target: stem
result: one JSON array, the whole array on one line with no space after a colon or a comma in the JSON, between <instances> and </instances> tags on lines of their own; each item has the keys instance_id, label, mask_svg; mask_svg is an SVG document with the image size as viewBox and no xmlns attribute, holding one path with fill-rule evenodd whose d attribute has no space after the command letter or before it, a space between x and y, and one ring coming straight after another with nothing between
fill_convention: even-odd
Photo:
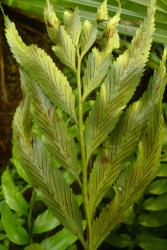
<instances>
[{"instance_id":1,"label":"stem","mask_svg":"<svg viewBox=\"0 0 167 250\"><path fill-rule=\"evenodd\" d=\"M28 217L28 224L29 238L31 240L29 240L31 244L33 242L32 237L32 214L35 197L36 193L35 189L34 191L33 189L31 197L29 210Z\"/></svg>"},{"instance_id":2,"label":"stem","mask_svg":"<svg viewBox=\"0 0 167 250\"><path fill-rule=\"evenodd\" d=\"M85 210L87 223L88 223L88 236L86 249L89 250L91 250L90 244L91 238L91 223L89 209L88 197L88 193L87 186L88 186L87 179L87 167L88 165L86 160L85 143L84 135L83 128L84 130L83 121L83 105L82 101L81 82L81 64L82 58L79 53L79 48L77 51L78 66L77 69L77 83L78 93L79 111L79 131L81 150L82 163L83 175L83 183L82 187L83 193Z\"/></svg>"}]
</instances>

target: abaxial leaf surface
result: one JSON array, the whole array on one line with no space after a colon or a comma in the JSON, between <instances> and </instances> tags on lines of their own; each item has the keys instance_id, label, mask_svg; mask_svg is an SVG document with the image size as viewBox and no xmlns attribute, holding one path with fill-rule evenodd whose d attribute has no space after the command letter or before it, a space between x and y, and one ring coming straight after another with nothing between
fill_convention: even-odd
<instances>
[{"instance_id":1,"label":"abaxial leaf surface","mask_svg":"<svg viewBox=\"0 0 167 250\"><path fill-rule=\"evenodd\" d=\"M160 139L160 135L162 126L162 122L161 109L160 105L156 105L153 111L146 130L139 144L139 151L138 155L137 160L133 167L131 166L125 169L119 177L115 186L115 197L113 201L103 209L99 216L93 224L93 232L92 234L94 238L94 248L97 248L98 246L108 234L110 230L114 228L122 219L127 210L131 207L154 177L158 169L158 162L160 154L161 147ZM104 221L108 221L104 225Z\"/></svg>"},{"instance_id":2,"label":"abaxial leaf surface","mask_svg":"<svg viewBox=\"0 0 167 250\"><path fill-rule=\"evenodd\" d=\"M64 64L70 68L75 72L76 72L76 50L71 38L70 37L66 31L63 25L59 26L58 34L59 40L57 41L59 41L57 45L53 46L53 50L55 54L63 64Z\"/></svg>"},{"instance_id":3,"label":"abaxial leaf surface","mask_svg":"<svg viewBox=\"0 0 167 250\"><path fill-rule=\"evenodd\" d=\"M60 170L55 168L52 163L50 155L45 148L43 143L40 139L36 139L30 136L28 142L24 136L25 131L20 131L18 124L17 118L22 119L20 116L23 112L20 111L24 105L24 100L22 106L18 108L15 116L14 123L14 142L17 148L20 160L23 162L25 168L32 180L34 184L43 194L44 200L47 204L54 212L56 216L60 221L64 225L83 242L83 236L82 221L81 216L77 202L74 195L72 191L65 180ZM19 111L19 116L17 115Z\"/></svg>"},{"instance_id":4,"label":"abaxial leaf surface","mask_svg":"<svg viewBox=\"0 0 167 250\"><path fill-rule=\"evenodd\" d=\"M89 55L88 58L86 65L86 67L84 71L83 82L84 89L83 98L84 99L95 89L99 86L106 75L110 65L111 65L111 57L110 55L108 56L107 57L96 48L95 47Z\"/></svg>"},{"instance_id":5,"label":"abaxial leaf surface","mask_svg":"<svg viewBox=\"0 0 167 250\"><path fill-rule=\"evenodd\" d=\"M45 95L41 89L36 82L31 80L31 79L25 72L21 71L21 80L23 85L27 85L32 96L32 114L34 122L36 123L39 129L42 133L42 138L47 146L53 157L61 163L62 167L66 168L79 182L79 170L77 162L77 155L74 140L69 134L68 129L68 124L63 121L56 113L56 109L55 108L50 101Z\"/></svg>"}]
</instances>

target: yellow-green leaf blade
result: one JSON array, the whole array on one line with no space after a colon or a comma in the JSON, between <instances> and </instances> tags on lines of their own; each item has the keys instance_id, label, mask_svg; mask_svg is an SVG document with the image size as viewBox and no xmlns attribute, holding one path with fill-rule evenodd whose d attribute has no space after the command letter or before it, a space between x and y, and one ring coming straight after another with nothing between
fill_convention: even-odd
<instances>
[{"instance_id":1,"label":"yellow-green leaf blade","mask_svg":"<svg viewBox=\"0 0 167 250\"><path fill-rule=\"evenodd\" d=\"M44 201L54 212L56 216L64 226L65 226L83 242L84 242L83 237L82 220L78 205L74 195L71 189L64 178L60 170L55 168L51 156L46 149L41 139L37 139L31 135L31 126L27 132L26 127L27 120L31 120L31 114L27 113L28 117L25 118L25 113L27 109L30 110L27 104L28 100L24 99L21 104L17 109L14 119L13 128L13 134L14 132L13 141L15 146L15 150L17 150L18 159L22 162L26 171L29 175L35 187L41 191L44 197Z\"/></svg>"},{"instance_id":2,"label":"yellow-green leaf blade","mask_svg":"<svg viewBox=\"0 0 167 250\"><path fill-rule=\"evenodd\" d=\"M61 25L59 28L58 33L59 41L58 39L58 44L52 47L53 50L55 54L63 64L64 64L70 68L75 72L76 72L76 50L71 38L70 37L67 33L64 27L64 26Z\"/></svg>"},{"instance_id":3,"label":"yellow-green leaf blade","mask_svg":"<svg viewBox=\"0 0 167 250\"><path fill-rule=\"evenodd\" d=\"M76 7L74 11L69 11L69 10L64 12L64 22L65 28L67 32L72 40L73 44L76 46L78 45L81 32L82 28L82 24L81 22L78 8Z\"/></svg>"},{"instance_id":4,"label":"yellow-green leaf blade","mask_svg":"<svg viewBox=\"0 0 167 250\"><path fill-rule=\"evenodd\" d=\"M162 98L166 84L166 71L165 67L166 55L166 50L164 53L161 64L158 70L154 72L154 74L150 81L147 91L143 95L140 99L128 107L118 123L116 128L112 131L109 142L111 142L111 146L106 146L106 147L95 160L93 168L90 174L89 185L89 194L90 202L89 200L90 208L92 214L94 213L96 208L100 202L121 172L124 166L123 163L130 155L135 149L140 139L142 130L146 124L150 117L155 107L162 99Z\"/></svg>"},{"instance_id":5,"label":"yellow-green leaf blade","mask_svg":"<svg viewBox=\"0 0 167 250\"><path fill-rule=\"evenodd\" d=\"M24 72L20 70L22 85L27 85L28 89L32 96L32 106L31 110L33 119L38 128L42 133L42 139L46 145L53 157L60 162L62 166L66 169L79 181L79 170L77 162L77 156L75 144L73 138L69 135L68 131L68 127L66 123L61 119L60 119L56 113L56 110L49 100L44 94L40 87L38 86L36 82L31 80L31 78Z\"/></svg>"},{"instance_id":6,"label":"yellow-green leaf blade","mask_svg":"<svg viewBox=\"0 0 167 250\"><path fill-rule=\"evenodd\" d=\"M75 120L76 120L75 109L75 100L73 95L72 90L67 79L56 66L52 60L49 55L48 55L41 49L34 45L26 46L23 42L16 29L14 24L7 18L6 25L6 36L10 47L13 54L17 61L20 65L26 72L28 74L37 82L44 92L56 106L59 106Z\"/></svg>"},{"instance_id":7,"label":"yellow-green leaf blade","mask_svg":"<svg viewBox=\"0 0 167 250\"><path fill-rule=\"evenodd\" d=\"M158 163L160 155L161 149L161 140L160 133L161 135L162 124L161 103L159 103L154 109L152 113L151 119L150 119L146 130L139 144L139 152L136 163L128 168L125 169L118 179L115 188L116 193L113 201L107 206L102 211L99 216L95 221L93 225L93 235L96 235L94 241L96 242L94 246L96 248L103 240L106 237L110 230L114 228L121 221L127 210L131 207L148 185L154 177L158 169ZM103 223L103 221L107 221L107 224Z\"/></svg>"},{"instance_id":8,"label":"yellow-green leaf blade","mask_svg":"<svg viewBox=\"0 0 167 250\"><path fill-rule=\"evenodd\" d=\"M84 89L83 98L84 99L95 89L99 86L106 75L110 65L111 65L111 63L112 57L110 56L105 57L98 49L94 48L88 57L87 64L86 62L86 67L84 71L83 82Z\"/></svg>"},{"instance_id":9,"label":"yellow-green leaf blade","mask_svg":"<svg viewBox=\"0 0 167 250\"><path fill-rule=\"evenodd\" d=\"M98 30L97 30L96 26L91 23L90 21L86 20L85 20L83 24L83 26L80 39L80 43L82 56L84 56L92 46L94 43L96 39Z\"/></svg>"},{"instance_id":10,"label":"yellow-green leaf blade","mask_svg":"<svg viewBox=\"0 0 167 250\"><path fill-rule=\"evenodd\" d=\"M152 35L154 30L154 13L155 9L153 5L149 10L148 17L140 27L132 41L132 43L128 50L123 53L113 64L111 69L105 80L105 81L98 96L95 104L86 122L85 133L86 142L87 158L89 159L90 156L99 145L105 140L107 135L111 132L118 120L123 110L126 106L128 101L131 99L143 73L144 67L147 60L152 39ZM143 42L145 46L143 50Z\"/></svg>"}]
</instances>

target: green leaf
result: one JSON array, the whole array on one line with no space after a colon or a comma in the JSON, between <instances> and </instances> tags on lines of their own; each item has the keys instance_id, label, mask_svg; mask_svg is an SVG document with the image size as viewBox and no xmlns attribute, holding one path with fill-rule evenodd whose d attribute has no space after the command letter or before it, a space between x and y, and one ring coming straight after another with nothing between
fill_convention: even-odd
<instances>
[{"instance_id":1,"label":"green leaf","mask_svg":"<svg viewBox=\"0 0 167 250\"><path fill-rule=\"evenodd\" d=\"M5 230L9 239L9 240L18 245L24 245L28 243L29 239L28 234L25 229L21 226L18 219L12 212L9 208L7 204L4 204L3 210L2 213L2 222Z\"/></svg>"},{"instance_id":2,"label":"green leaf","mask_svg":"<svg viewBox=\"0 0 167 250\"><path fill-rule=\"evenodd\" d=\"M166 193L167 193L167 178L162 178L164 179L158 179L153 181L149 186L146 191L147 191L147 193L158 195L160 195Z\"/></svg>"},{"instance_id":3,"label":"green leaf","mask_svg":"<svg viewBox=\"0 0 167 250\"><path fill-rule=\"evenodd\" d=\"M30 77L37 82L44 92L50 99L54 104L60 107L67 113L75 120L76 120L75 110L74 105L75 107L75 102L74 97L72 93L72 90L66 77L61 73L53 62L49 55L46 54L43 50L39 48L35 45L26 46L21 39L21 37L19 36L14 24L7 18L6 25L6 34L7 40L13 54L17 61Z\"/></svg>"},{"instance_id":4,"label":"green leaf","mask_svg":"<svg viewBox=\"0 0 167 250\"><path fill-rule=\"evenodd\" d=\"M161 148L160 147L160 136L162 124L161 107L160 104L155 107L152 113L151 119L150 119L146 130L139 144L139 151L138 155L137 160L133 167L131 166L125 169L119 177L115 186L115 195L114 200L101 211L100 215L96 219L93 224L92 234L94 242L92 247L96 249L108 234L117 224L121 222L122 218L142 193L155 176L158 169L158 162Z\"/></svg>"},{"instance_id":5,"label":"green leaf","mask_svg":"<svg viewBox=\"0 0 167 250\"><path fill-rule=\"evenodd\" d=\"M165 163L161 163L157 176L160 177L167 177L167 164Z\"/></svg>"},{"instance_id":6,"label":"green leaf","mask_svg":"<svg viewBox=\"0 0 167 250\"><path fill-rule=\"evenodd\" d=\"M85 20L83 24L83 26L80 39L80 43L82 56L84 56L92 46L94 43L96 39L97 33L98 31L95 25L93 25L90 21L86 20Z\"/></svg>"},{"instance_id":7,"label":"green leaf","mask_svg":"<svg viewBox=\"0 0 167 250\"><path fill-rule=\"evenodd\" d=\"M75 47L73 43L71 38L70 37L67 33L64 27L62 25L59 27L58 34L59 40L58 45L52 47L53 50L55 54L63 64L64 64L70 68L75 72L76 72L76 52Z\"/></svg>"},{"instance_id":8,"label":"green leaf","mask_svg":"<svg viewBox=\"0 0 167 250\"><path fill-rule=\"evenodd\" d=\"M131 242L131 239L129 235L127 234L119 234L115 232L111 234L106 238L105 242L106 241L109 244L116 247L120 248L124 248L130 246Z\"/></svg>"},{"instance_id":9,"label":"green leaf","mask_svg":"<svg viewBox=\"0 0 167 250\"><path fill-rule=\"evenodd\" d=\"M95 89L99 86L106 75L110 65L111 65L111 56L107 56L107 57L97 49L95 47L89 55L86 63L86 67L84 71L83 81L84 91L83 96L83 100L85 100L88 95Z\"/></svg>"},{"instance_id":10,"label":"green leaf","mask_svg":"<svg viewBox=\"0 0 167 250\"><path fill-rule=\"evenodd\" d=\"M72 244L74 245L69 246L67 250L77 250L78 249L76 244Z\"/></svg>"},{"instance_id":11,"label":"green leaf","mask_svg":"<svg viewBox=\"0 0 167 250\"><path fill-rule=\"evenodd\" d=\"M2 187L3 193L5 200L9 207L17 212L21 215L23 215L27 214L28 210L28 206L26 201L23 197L21 193L19 191L17 187L16 187L12 178L12 176L8 168L3 172L2 179Z\"/></svg>"},{"instance_id":12,"label":"green leaf","mask_svg":"<svg viewBox=\"0 0 167 250\"><path fill-rule=\"evenodd\" d=\"M12 162L16 168L17 172L22 179L26 182L30 184L31 184L31 180L30 179L26 173L24 168L20 161L18 160L17 159L17 153L14 152L14 148L13 147L12 158Z\"/></svg>"},{"instance_id":13,"label":"green leaf","mask_svg":"<svg viewBox=\"0 0 167 250\"><path fill-rule=\"evenodd\" d=\"M154 75L151 78L147 90L140 99L129 106L120 119L118 123L116 128L112 131L110 140L112 145L111 149L110 149L112 153L112 157L121 161L125 160L134 149L139 140L142 128L144 127L150 116L153 109L154 109L154 105L157 105L163 96L166 84L166 70L165 66L166 56L166 50L164 51L163 57L159 69L156 71L154 71ZM121 125L124 124L124 126Z\"/></svg>"},{"instance_id":14,"label":"green leaf","mask_svg":"<svg viewBox=\"0 0 167 250\"><path fill-rule=\"evenodd\" d=\"M102 85L100 93L98 94L96 102L86 121L85 132L86 149L87 155L87 159L89 159L91 155L95 150L106 138L108 134L112 131L116 124L123 110L133 95L143 73L144 67L148 57L149 51L151 44L151 38L154 28L154 13L155 9L153 5L149 10L148 16L140 27L132 41L131 45L128 50L123 53L112 65L112 67ZM145 44L144 49L143 48L143 43Z\"/></svg>"},{"instance_id":15,"label":"green leaf","mask_svg":"<svg viewBox=\"0 0 167 250\"><path fill-rule=\"evenodd\" d=\"M164 195L161 195L157 197L152 197L145 200L143 204L143 209L154 211L160 210L163 209L167 209L167 194L162 194Z\"/></svg>"},{"instance_id":16,"label":"green leaf","mask_svg":"<svg viewBox=\"0 0 167 250\"><path fill-rule=\"evenodd\" d=\"M41 244L46 248L44 249L55 250L65 250L77 240L77 237L73 235L67 230L65 228L61 230L53 236L49 237L44 240L43 240Z\"/></svg>"},{"instance_id":17,"label":"green leaf","mask_svg":"<svg viewBox=\"0 0 167 250\"><path fill-rule=\"evenodd\" d=\"M0 233L0 241L1 241L7 238L7 235L3 233Z\"/></svg>"},{"instance_id":18,"label":"green leaf","mask_svg":"<svg viewBox=\"0 0 167 250\"><path fill-rule=\"evenodd\" d=\"M133 167L130 167L124 170L118 181L117 187L119 191L121 188L120 194L122 202L121 213L126 211L126 209L132 205L137 199L145 189L155 176L159 167L158 162L159 164L159 160L161 149L161 136L160 138L161 132L162 124L161 103L154 108L152 115L147 125L146 131L142 137L141 141L139 143L139 150L136 162ZM131 180L128 183L128 177Z\"/></svg>"},{"instance_id":19,"label":"green leaf","mask_svg":"<svg viewBox=\"0 0 167 250\"><path fill-rule=\"evenodd\" d=\"M8 250L8 246L7 246L0 244L0 249L3 250Z\"/></svg>"},{"instance_id":20,"label":"green leaf","mask_svg":"<svg viewBox=\"0 0 167 250\"><path fill-rule=\"evenodd\" d=\"M162 239L151 235L146 233L141 233L137 235L137 243L142 249L146 250L150 250L154 249L159 250L166 250L167 248L167 241L166 239Z\"/></svg>"},{"instance_id":21,"label":"green leaf","mask_svg":"<svg viewBox=\"0 0 167 250\"><path fill-rule=\"evenodd\" d=\"M102 209L102 210L99 215L99 217L95 217L97 218L93 221L92 232L92 238L91 242L92 246L91 245L92 249L97 249L98 247L101 243L115 226L120 222L119 212L120 202L119 195L116 193L115 197L113 202L112 202ZM115 218L115 222L114 220Z\"/></svg>"},{"instance_id":22,"label":"green leaf","mask_svg":"<svg viewBox=\"0 0 167 250\"><path fill-rule=\"evenodd\" d=\"M40 140L36 140L30 137L28 142L24 138L20 132L20 139L14 142L17 146L21 161L24 163L25 168L33 182L36 187L42 192L44 197L44 201L54 212L56 216L60 221L64 225L83 242L83 236L82 221L81 216L77 202L74 195L72 191L63 177L61 171L53 167L50 155L46 150L42 141ZM15 124L14 124L17 129L19 134L19 127L17 127L17 121L18 120L14 119Z\"/></svg>"},{"instance_id":23,"label":"green leaf","mask_svg":"<svg viewBox=\"0 0 167 250\"><path fill-rule=\"evenodd\" d=\"M80 17L78 8L74 8L76 9L73 11L65 11L64 14L64 22L65 28L68 34L72 40L73 44L76 46L78 45L81 32L82 28L82 24L80 20Z\"/></svg>"},{"instance_id":24,"label":"green leaf","mask_svg":"<svg viewBox=\"0 0 167 250\"><path fill-rule=\"evenodd\" d=\"M117 172L112 174L111 172L109 177L108 173L110 168L112 168L111 162L111 158L109 152L104 152L96 158L93 165L93 169L90 176L88 188L89 194L89 203L90 215L92 216L95 212L98 205L102 199L102 198L106 193L108 188L112 185L111 180L116 178L117 176ZM110 183L108 180L110 177Z\"/></svg>"},{"instance_id":25,"label":"green leaf","mask_svg":"<svg viewBox=\"0 0 167 250\"><path fill-rule=\"evenodd\" d=\"M150 214L146 213L142 213L138 218L138 223L144 226L149 227L158 227L165 226L167 223L167 212L163 211L164 212L160 212L156 211L157 212L148 213Z\"/></svg>"},{"instance_id":26,"label":"green leaf","mask_svg":"<svg viewBox=\"0 0 167 250\"><path fill-rule=\"evenodd\" d=\"M52 211L48 209L46 210L42 213L43 214L38 215L33 224L32 232L33 234L37 234L49 231L53 229L59 225L60 223L55 217L52 212Z\"/></svg>"},{"instance_id":27,"label":"green leaf","mask_svg":"<svg viewBox=\"0 0 167 250\"><path fill-rule=\"evenodd\" d=\"M77 154L75 146L74 140L69 134L67 124L59 118L56 112L55 108L49 100L44 94L42 90L40 89L35 81L31 81L31 79L25 72L21 71L21 81L24 86L25 84L29 86L29 90L32 94L32 102L33 106L32 111L32 115L36 124L37 124L42 133L42 137L49 150L53 156L59 161L62 166L66 169L79 181L79 170L77 162Z\"/></svg>"},{"instance_id":28,"label":"green leaf","mask_svg":"<svg viewBox=\"0 0 167 250\"><path fill-rule=\"evenodd\" d=\"M157 105L162 98L164 91L166 83L166 75L165 64L166 56L164 51L164 55L161 64L158 71L155 71L153 76L150 81L147 91L143 94L142 98L130 105L126 111L125 111L117 125L117 127L113 130L111 134L110 139L111 144L108 146L106 142L106 148L100 152L100 155L96 159L94 163L93 168L90 175L89 184L89 195L90 199L89 204L91 213L93 213L100 202L108 190L110 188L125 166L123 163L130 155L135 149L139 141L141 134L142 130L146 124L152 114L153 110L155 109L155 105ZM160 91L157 93L157 89Z\"/></svg>"},{"instance_id":29,"label":"green leaf","mask_svg":"<svg viewBox=\"0 0 167 250\"><path fill-rule=\"evenodd\" d=\"M44 199L48 206L52 208L56 216L60 221L64 225L81 240L84 245L83 235L82 222L81 216L77 202L73 193L63 176L60 170L56 169L53 165L52 161L51 156L40 139L35 139L31 134L31 127L26 124L30 124L31 116L29 108L30 107L29 103L30 99L27 100L27 96L22 102L17 110L14 118L13 129L13 139L15 147L17 151L19 160L21 161L26 171L29 175L32 181L37 188L43 193Z\"/></svg>"},{"instance_id":30,"label":"green leaf","mask_svg":"<svg viewBox=\"0 0 167 250\"><path fill-rule=\"evenodd\" d=\"M45 250L45 249L42 245L35 243L34 244L30 244L32 245L26 247L24 250Z\"/></svg>"}]
</instances>

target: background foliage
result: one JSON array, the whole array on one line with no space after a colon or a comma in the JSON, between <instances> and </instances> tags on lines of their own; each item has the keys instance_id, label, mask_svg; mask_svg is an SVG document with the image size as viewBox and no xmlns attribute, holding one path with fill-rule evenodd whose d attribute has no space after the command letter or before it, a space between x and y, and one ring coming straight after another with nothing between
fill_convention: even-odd
<instances>
[{"instance_id":1,"label":"background foliage","mask_svg":"<svg viewBox=\"0 0 167 250\"><path fill-rule=\"evenodd\" d=\"M121 4L122 8L121 13L121 21L118 25L119 32L123 34L130 35L132 36L143 18L146 17L147 9L150 3L150 0L121 0ZM84 1L86 0L61 0L63 1L52 0L53 5L56 6L56 12L61 18L64 10L68 8L72 8L77 5L80 9L81 17L85 19L93 20L97 9L101 1L90 0ZM157 9L155 18L156 30L153 36L154 41L165 44L167 43L167 36L166 32L167 28L167 4L166 0L157 0ZM16 0L1 0L1 2L10 6L18 8L27 12L35 15L42 16L43 10L45 4L45 0L37 0L33 1L23 0L22 1ZM111 16L116 13L117 7L117 0L108 0L108 4L109 14Z\"/></svg>"}]
</instances>

